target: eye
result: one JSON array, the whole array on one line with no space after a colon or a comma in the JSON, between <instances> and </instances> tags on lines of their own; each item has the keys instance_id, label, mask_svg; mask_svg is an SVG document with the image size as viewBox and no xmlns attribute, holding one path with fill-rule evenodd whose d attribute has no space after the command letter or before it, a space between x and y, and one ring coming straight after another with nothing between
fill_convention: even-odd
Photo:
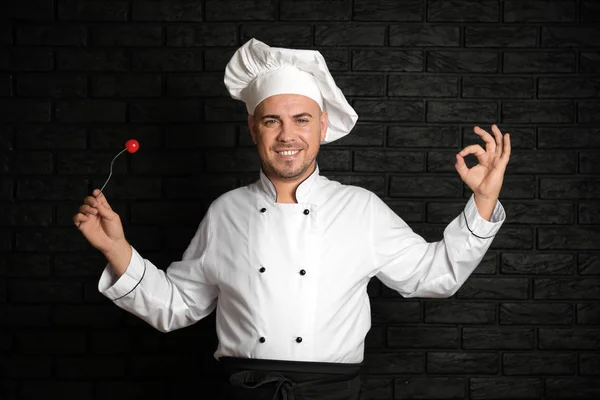
<instances>
[{"instance_id":1,"label":"eye","mask_svg":"<svg viewBox=\"0 0 600 400\"><path fill-rule=\"evenodd\" d=\"M304 118L299 118L301 119L297 119L297 123L298 122L302 124L305 124L309 122L309 120Z\"/></svg>"},{"instance_id":2,"label":"eye","mask_svg":"<svg viewBox=\"0 0 600 400\"><path fill-rule=\"evenodd\" d=\"M264 125L269 126L277 122L277 121L273 119L269 119L264 121Z\"/></svg>"}]
</instances>

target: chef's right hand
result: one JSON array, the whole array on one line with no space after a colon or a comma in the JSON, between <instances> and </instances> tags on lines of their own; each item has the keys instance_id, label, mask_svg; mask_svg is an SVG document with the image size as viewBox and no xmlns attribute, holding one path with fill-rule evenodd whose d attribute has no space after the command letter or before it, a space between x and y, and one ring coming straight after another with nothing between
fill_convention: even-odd
<instances>
[{"instance_id":1,"label":"chef's right hand","mask_svg":"<svg viewBox=\"0 0 600 400\"><path fill-rule=\"evenodd\" d=\"M91 196L84 197L84 204L80 206L79 211L73 218L74 223L93 247L99 250L105 255L114 248L117 243L125 240L124 230L119 216L109 205L103 193L98 189L94 189Z\"/></svg>"}]
</instances>

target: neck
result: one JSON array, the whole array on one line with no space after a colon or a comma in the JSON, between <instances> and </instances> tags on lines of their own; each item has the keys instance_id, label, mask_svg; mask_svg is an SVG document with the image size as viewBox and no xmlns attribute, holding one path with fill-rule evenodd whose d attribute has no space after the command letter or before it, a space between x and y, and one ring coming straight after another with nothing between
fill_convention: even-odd
<instances>
[{"instance_id":1,"label":"neck","mask_svg":"<svg viewBox=\"0 0 600 400\"><path fill-rule=\"evenodd\" d=\"M301 175L295 178L289 180L280 178L280 177L269 175L266 176L273 182L277 193L276 202L279 203L297 203L296 192L299 185L304 181L315 171L316 167L316 163L312 163L314 164L309 168Z\"/></svg>"}]
</instances>

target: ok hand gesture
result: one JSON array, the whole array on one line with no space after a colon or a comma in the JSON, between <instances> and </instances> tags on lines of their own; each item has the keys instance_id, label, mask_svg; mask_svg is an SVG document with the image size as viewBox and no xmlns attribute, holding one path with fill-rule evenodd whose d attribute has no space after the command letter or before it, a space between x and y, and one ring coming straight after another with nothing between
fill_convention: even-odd
<instances>
[{"instance_id":1,"label":"ok hand gesture","mask_svg":"<svg viewBox=\"0 0 600 400\"><path fill-rule=\"evenodd\" d=\"M478 144L470 145L461 150L456 156L456 160L455 167L461 178L469 187L474 193L476 200L495 203L498 198L503 182L504 175L511 151L510 138L508 133L503 135L495 123L492 127L493 136L476 125L473 131L485 141L485 150ZM474 154L478 160L478 164L470 168L465 164L464 157L470 154Z\"/></svg>"}]
</instances>

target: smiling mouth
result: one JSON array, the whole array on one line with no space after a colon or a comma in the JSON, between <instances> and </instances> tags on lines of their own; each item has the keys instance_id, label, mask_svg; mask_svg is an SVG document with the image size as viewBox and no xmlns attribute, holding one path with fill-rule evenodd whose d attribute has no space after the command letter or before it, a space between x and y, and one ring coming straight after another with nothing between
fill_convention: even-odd
<instances>
[{"instance_id":1,"label":"smiling mouth","mask_svg":"<svg viewBox=\"0 0 600 400\"><path fill-rule=\"evenodd\" d=\"M277 154L284 156L292 156L298 153L302 150L287 150L285 151L277 151Z\"/></svg>"}]
</instances>

